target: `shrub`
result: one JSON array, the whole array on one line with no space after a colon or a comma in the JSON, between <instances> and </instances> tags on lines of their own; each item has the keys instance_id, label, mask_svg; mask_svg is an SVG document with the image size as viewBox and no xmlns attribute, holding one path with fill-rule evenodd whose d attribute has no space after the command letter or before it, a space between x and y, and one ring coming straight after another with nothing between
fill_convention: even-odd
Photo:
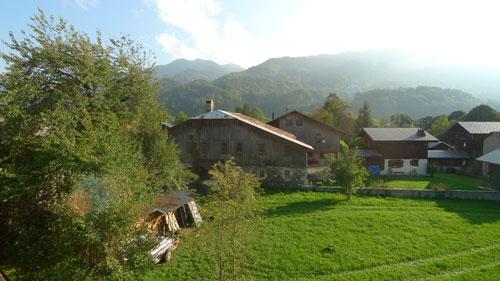
<instances>
[{"instance_id":1,"label":"shrub","mask_svg":"<svg viewBox=\"0 0 500 281\"><path fill-rule=\"evenodd\" d=\"M444 191L449 190L449 185L444 183L436 183L432 185L432 189L436 191Z\"/></svg>"}]
</instances>

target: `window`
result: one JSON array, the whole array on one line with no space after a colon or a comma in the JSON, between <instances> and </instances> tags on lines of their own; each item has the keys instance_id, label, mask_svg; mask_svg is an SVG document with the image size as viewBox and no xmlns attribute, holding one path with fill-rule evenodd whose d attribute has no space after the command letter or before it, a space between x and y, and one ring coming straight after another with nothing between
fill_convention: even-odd
<instances>
[{"instance_id":1,"label":"window","mask_svg":"<svg viewBox=\"0 0 500 281\"><path fill-rule=\"evenodd\" d=\"M402 168L403 166L403 160L396 159L392 159L388 161L388 166L391 168Z\"/></svg>"},{"instance_id":2,"label":"window","mask_svg":"<svg viewBox=\"0 0 500 281\"><path fill-rule=\"evenodd\" d=\"M202 142L201 144L200 151L201 153L206 155L208 152L208 143L206 142Z\"/></svg>"},{"instance_id":3,"label":"window","mask_svg":"<svg viewBox=\"0 0 500 281\"><path fill-rule=\"evenodd\" d=\"M317 143L321 143L322 141L322 137L321 133L316 133L315 138L315 142Z\"/></svg>"},{"instance_id":4,"label":"window","mask_svg":"<svg viewBox=\"0 0 500 281\"><path fill-rule=\"evenodd\" d=\"M410 160L410 165L414 167L418 167L419 165L419 160L417 159L414 159Z\"/></svg>"},{"instance_id":5,"label":"window","mask_svg":"<svg viewBox=\"0 0 500 281\"><path fill-rule=\"evenodd\" d=\"M235 150L236 153L242 153L243 151L243 147L242 143L236 143Z\"/></svg>"},{"instance_id":6,"label":"window","mask_svg":"<svg viewBox=\"0 0 500 281\"><path fill-rule=\"evenodd\" d=\"M293 119L286 119L285 125L288 126L292 126L293 124Z\"/></svg>"},{"instance_id":7,"label":"window","mask_svg":"<svg viewBox=\"0 0 500 281\"><path fill-rule=\"evenodd\" d=\"M260 169L259 172L259 177L261 178L265 178L266 177L266 173L264 169Z\"/></svg>"},{"instance_id":8,"label":"window","mask_svg":"<svg viewBox=\"0 0 500 281\"><path fill-rule=\"evenodd\" d=\"M291 174L290 170L285 170L284 173L284 177L286 181L287 179L287 181L291 179Z\"/></svg>"},{"instance_id":9,"label":"window","mask_svg":"<svg viewBox=\"0 0 500 281\"><path fill-rule=\"evenodd\" d=\"M258 153L260 154L264 154L265 152L265 145L263 144L258 144Z\"/></svg>"},{"instance_id":10,"label":"window","mask_svg":"<svg viewBox=\"0 0 500 281\"><path fill-rule=\"evenodd\" d=\"M228 154L228 148L227 143L221 143L220 146L220 154Z\"/></svg>"},{"instance_id":11,"label":"window","mask_svg":"<svg viewBox=\"0 0 500 281\"><path fill-rule=\"evenodd\" d=\"M303 119L299 118L297 119L296 120L296 126L302 126L303 124Z\"/></svg>"}]
</instances>

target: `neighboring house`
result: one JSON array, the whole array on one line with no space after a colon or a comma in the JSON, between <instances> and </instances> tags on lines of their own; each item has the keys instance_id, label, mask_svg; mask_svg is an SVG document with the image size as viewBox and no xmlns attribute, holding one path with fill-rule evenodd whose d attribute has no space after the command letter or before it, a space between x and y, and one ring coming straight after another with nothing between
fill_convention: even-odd
<instances>
[{"instance_id":1,"label":"neighboring house","mask_svg":"<svg viewBox=\"0 0 500 281\"><path fill-rule=\"evenodd\" d=\"M363 138L363 149L359 151L359 155L365 159L365 163L369 168L372 173L377 173L378 170L381 175L427 175L428 157L428 143L438 141L436 138L424 130L419 128L364 128L361 134Z\"/></svg>"},{"instance_id":2,"label":"neighboring house","mask_svg":"<svg viewBox=\"0 0 500 281\"><path fill-rule=\"evenodd\" d=\"M456 172L460 172L464 171L467 162L470 158L468 154L464 151L442 150L434 150L428 149L428 159L429 165L435 167L440 171L449 172L453 170Z\"/></svg>"},{"instance_id":3,"label":"neighboring house","mask_svg":"<svg viewBox=\"0 0 500 281\"><path fill-rule=\"evenodd\" d=\"M500 187L500 181L495 179L500 179L500 149L496 149L494 150L489 152L478 158L476 159L479 161L483 163L483 174L490 177L490 180L494 187Z\"/></svg>"},{"instance_id":4,"label":"neighboring house","mask_svg":"<svg viewBox=\"0 0 500 281\"><path fill-rule=\"evenodd\" d=\"M277 186L301 186L307 184L307 153L313 151L313 147L300 141L292 134L261 122L253 118L237 113L220 110L214 110L213 100L208 100L207 105L207 112L180 123L168 129L170 135L180 148L180 157L181 161L203 177L214 163L227 160L233 157L237 165L241 166L244 170L252 172L261 177L265 184Z\"/></svg>"},{"instance_id":5,"label":"neighboring house","mask_svg":"<svg viewBox=\"0 0 500 281\"><path fill-rule=\"evenodd\" d=\"M297 138L299 140L310 145L314 148L314 151L309 152L309 163L313 164L319 162L327 154L338 154L340 149L340 139L347 139L347 134L341 130L317 120L297 111L292 111L269 122L268 124L294 134Z\"/></svg>"},{"instance_id":6,"label":"neighboring house","mask_svg":"<svg viewBox=\"0 0 500 281\"><path fill-rule=\"evenodd\" d=\"M444 140L456 147L456 151L465 151L470 157L470 159L475 159L483 155L483 141L493 132L500 131L500 122L456 122L443 136L443 140ZM481 163L474 161L468 161L472 164L467 166L468 172L479 173L481 169Z\"/></svg>"},{"instance_id":7,"label":"neighboring house","mask_svg":"<svg viewBox=\"0 0 500 281\"><path fill-rule=\"evenodd\" d=\"M476 160L482 162L482 173L485 177L491 174L492 170L495 171L497 167L494 166L500 164L491 162L499 152L494 152L500 149L500 132L493 132L487 137L485 139L483 143L483 150L484 154Z\"/></svg>"}]
</instances>

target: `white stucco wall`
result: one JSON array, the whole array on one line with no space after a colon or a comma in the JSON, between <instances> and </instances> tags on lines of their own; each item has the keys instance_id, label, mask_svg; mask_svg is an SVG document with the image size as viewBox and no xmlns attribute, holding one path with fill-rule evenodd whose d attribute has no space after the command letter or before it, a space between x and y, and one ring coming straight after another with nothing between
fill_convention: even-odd
<instances>
[{"instance_id":1,"label":"white stucco wall","mask_svg":"<svg viewBox=\"0 0 500 281\"><path fill-rule=\"evenodd\" d=\"M416 167L410 165L410 161L416 159L393 159L396 160L402 160L403 162L403 167L399 168L390 168L388 164L389 160L394 160L392 159L384 159L385 165L385 169L381 171L381 175L391 175L390 171L393 173L401 173L405 175L414 175L423 176L427 175L427 170L428 160L426 159L418 159L418 166Z\"/></svg>"}]
</instances>

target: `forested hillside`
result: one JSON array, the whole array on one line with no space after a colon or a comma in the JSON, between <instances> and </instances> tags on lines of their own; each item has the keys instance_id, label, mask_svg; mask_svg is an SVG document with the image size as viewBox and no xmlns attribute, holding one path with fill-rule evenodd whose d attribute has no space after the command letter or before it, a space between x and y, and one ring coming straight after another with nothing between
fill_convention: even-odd
<instances>
[{"instance_id":1,"label":"forested hillside","mask_svg":"<svg viewBox=\"0 0 500 281\"><path fill-rule=\"evenodd\" d=\"M471 95L459 90L449 89L444 89L433 87L420 86L415 88L382 89L378 89L356 94L352 103L352 107L355 112L360 109L366 100L371 107L374 117L379 118L388 118L395 112L405 113L413 118L417 118L425 116L431 116L443 114L447 114L456 110L468 111L475 106L479 105L481 101Z\"/></svg>"},{"instance_id":2,"label":"forested hillside","mask_svg":"<svg viewBox=\"0 0 500 281\"><path fill-rule=\"evenodd\" d=\"M168 100L168 110L174 113L183 111L189 114L197 113L202 106L202 99L208 96L214 96L220 107L224 104L226 109L245 103L262 108L269 117L273 111L279 115L289 109L308 111L318 107L330 93L334 93L350 103L356 94L378 89L398 89L402 87L417 87L423 85L435 87L459 89L481 99L488 99L487 103L495 105L494 99L500 99L500 70L463 66L446 67L417 59L409 54L398 51L370 51L368 52L352 52L333 55L323 55L293 58L289 57L275 58L241 72L227 74L209 83L194 81L181 86L176 83L167 83L165 88L160 92L160 98L164 103ZM459 91L446 93L447 100L452 102L449 107L457 105L457 109L469 109L479 102ZM427 108L423 107L411 114L422 116L428 114ZM391 106L387 115L403 110ZM424 103L426 107L432 104L432 98ZM448 94L458 94L452 99ZM413 100L418 100L423 97L414 97ZM436 102L435 107L442 105ZM406 95L412 95L409 91Z\"/></svg>"},{"instance_id":3,"label":"forested hillside","mask_svg":"<svg viewBox=\"0 0 500 281\"><path fill-rule=\"evenodd\" d=\"M181 82L186 83L197 80L204 80L211 81L229 73L245 70L243 68L235 64L228 64L220 65L212 61L199 59L194 60L178 59L166 65L158 65L153 68L156 75L157 79L169 78Z\"/></svg>"}]
</instances>

